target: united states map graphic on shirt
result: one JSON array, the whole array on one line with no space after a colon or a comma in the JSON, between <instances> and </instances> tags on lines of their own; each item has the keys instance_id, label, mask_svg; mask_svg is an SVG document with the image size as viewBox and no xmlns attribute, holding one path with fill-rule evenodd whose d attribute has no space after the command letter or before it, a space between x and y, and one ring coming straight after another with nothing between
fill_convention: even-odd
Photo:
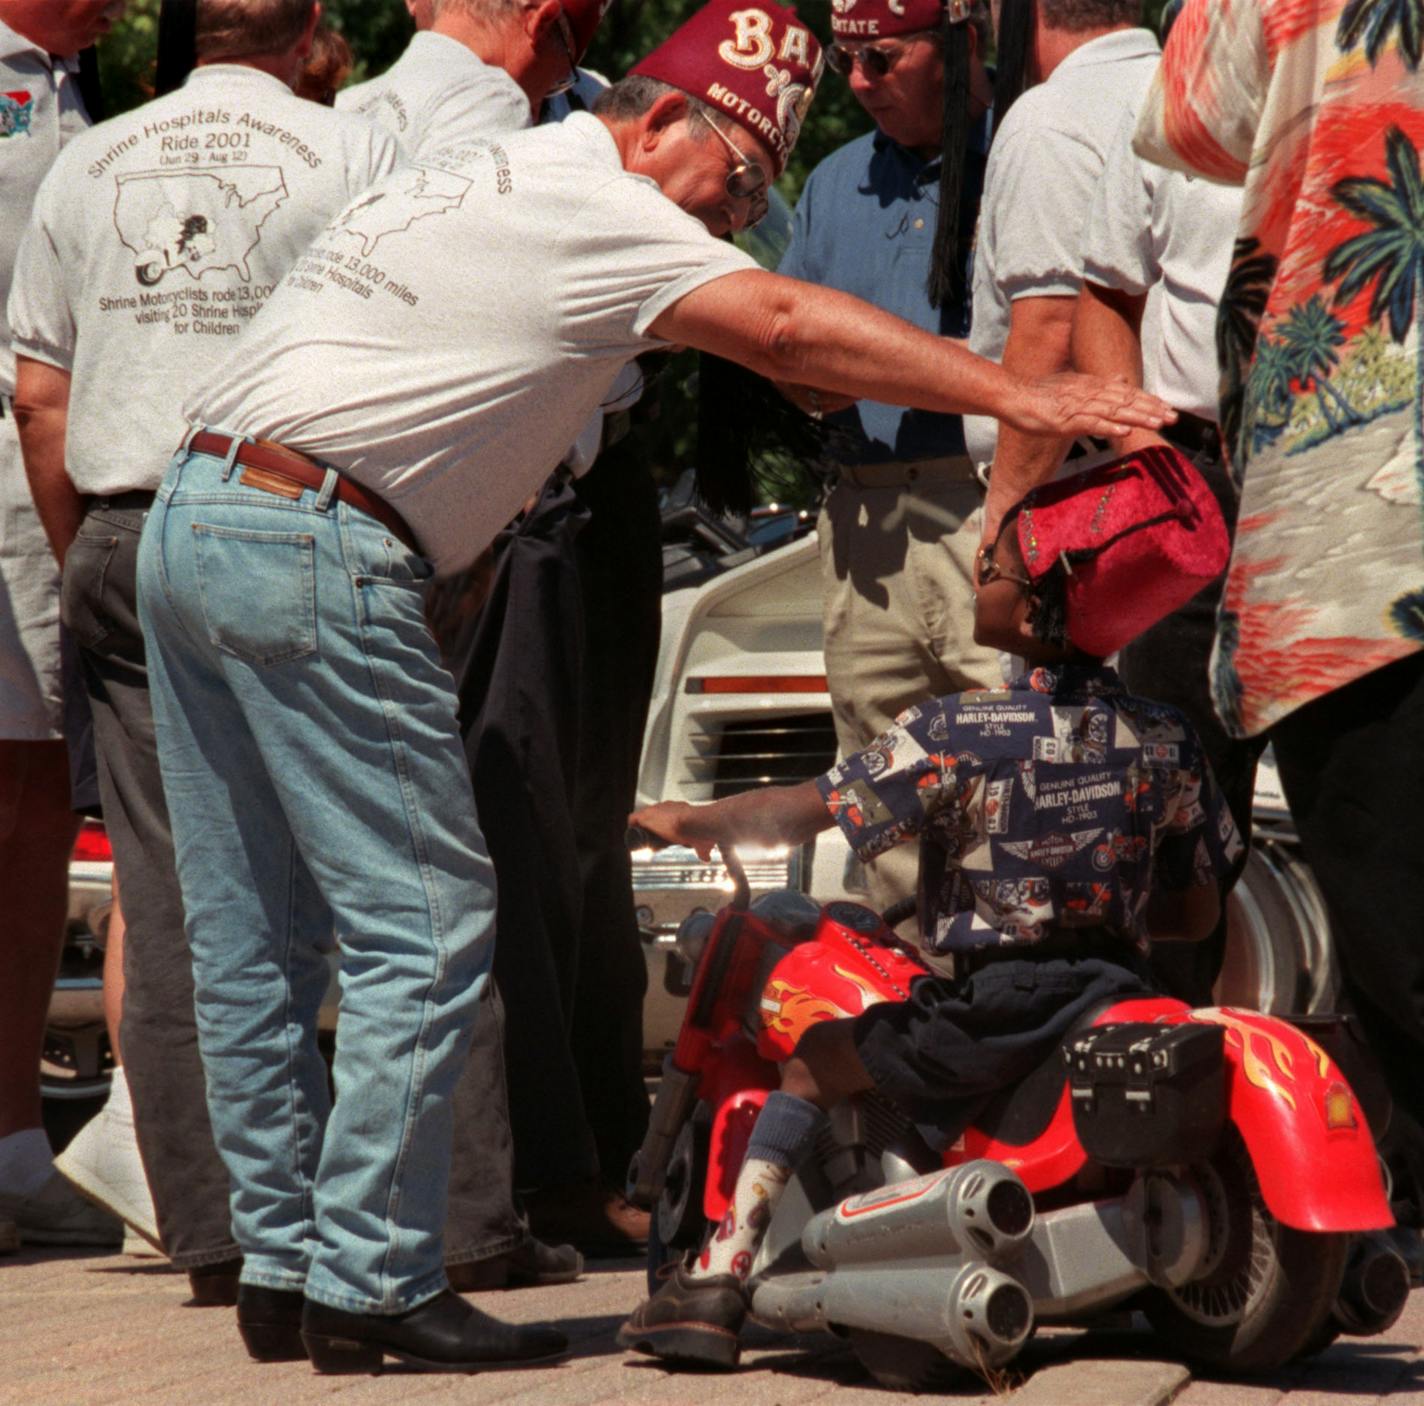
<instances>
[{"instance_id":1,"label":"united states map graphic on shirt","mask_svg":"<svg viewBox=\"0 0 1424 1406\"><path fill-rule=\"evenodd\" d=\"M348 208L336 221L336 227L362 240L362 255L370 256L381 239L390 234L403 232L418 219L444 213L459 207L472 185L472 180L439 168L413 165L377 189L368 193Z\"/></svg>"},{"instance_id":2,"label":"united states map graphic on shirt","mask_svg":"<svg viewBox=\"0 0 1424 1406\"><path fill-rule=\"evenodd\" d=\"M121 240L134 254L136 280L151 287L169 274L185 274L195 280L216 269L234 269L245 282L251 279L248 257L259 243L263 223L289 196L281 168L269 166L243 166L181 171L142 171L117 176L114 224Z\"/></svg>"}]
</instances>

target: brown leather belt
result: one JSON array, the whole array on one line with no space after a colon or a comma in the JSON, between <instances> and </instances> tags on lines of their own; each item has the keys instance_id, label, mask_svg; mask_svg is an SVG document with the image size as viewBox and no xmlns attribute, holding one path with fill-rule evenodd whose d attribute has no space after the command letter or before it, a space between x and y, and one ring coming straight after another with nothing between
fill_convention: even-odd
<instances>
[{"instance_id":1,"label":"brown leather belt","mask_svg":"<svg viewBox=\"0 0 1424 1406\"><path fill-rule=\"evenodd\" d=\"M244 469L238 480L243 485L293 499L298 498L304 489L321 490L326 480L327 468L304 455L277 443L262 440L241 443L233 461ZM339 474L333 497L377 520L414 552L421 553L421 548L413 532L396 510L353 480ZM225 459L233 444L233 437L205 430L196 433L188 443L191 451Z\"/></svg>"}]
</instances>

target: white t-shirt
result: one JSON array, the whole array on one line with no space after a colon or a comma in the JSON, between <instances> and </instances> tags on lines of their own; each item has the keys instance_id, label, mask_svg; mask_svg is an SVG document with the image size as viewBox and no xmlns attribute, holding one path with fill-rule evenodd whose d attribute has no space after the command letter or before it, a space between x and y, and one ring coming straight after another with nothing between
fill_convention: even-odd
<instances>
[{"instance_id":1,"label":"white t-shirt","mask_svg":"<svg viewBox=\"0 0 1424 1406\"><path fill-rule=\"evenodd\" d=\"M664 343L647 332L651 323L682 296L721 275L758 268L752 257L713 237L647 179L626 173L609 130L594 116L577 112L563 122L443 150L435 162L405 168L350 206L321 234L252 323L242 344L187 402L186 415L196 423L278 441L347 472L401 512L442 575L468 565L562 458L627 361Z\"/></svg>"},{"instance_id":2,"label":"white t-shirt","mask_svg":"<svg viewBox=\"0 0 1424 1406\"><path fill-rule=\"evenodd\" d=\"M400 162L395 140L365 119L297 98L279 79L248 66L217 64L197 68L182 89L94 128L69 144L43 183L18 257L9 308L16 351L72 372L65 463L78 491L95 495L156 487L187 426L179 411L187 389L221 360L268 294L331 215Z\"/></svg>"},{"instance_id":3,"label":"white t-shirt","mask_svg":"<svg viewBox=\"0 0 1424 1406\"><path fill-rule=\"evenodd\" d=\"M1124 112L1088 222L1084 248L1084 278L1098 285L1136 295L1160 288L1156 336L1144 325L1142 339L1144 388L1176 407L1214 422L1218 417L1219 372L1215 344L1216 310L1226 283L1242 202L1242 190L1158 167L1137 157L1132 148L1140 104Z\"/></svg>"},{"instance_id":4,"label":"white t-shirt","mask_svg":"<svg viewBox=\"0 0 1424 1406\"><path fill-rule=\"evenodd\" d=\"M1045 82L1025 92L1014 105L994 139L987 167L974 259L971 351L998 362L1007 342L1012 301L1025 297L1075 297L1081 284L1083 240L1087 218L1099 188L1104 164L1125 111L1139 108L1161 54L1151 31L1136 28L1112 32L1080 46L1061 62ZM991 417L965 415L966 448L976 463L992 460L999 422Z\"/></svg>"},{"instance_id":5,"label":"white t-shirt","mask_svg":"<svg viewBox=\"0 0 1424 1406\"><path fill-rule=\"evenodd\" d=\"M533 119L529 98L503 68L487 64L461 42L446 35L425 31L416 34L399 60L381 76L338 93L337 109L355 111L375 120L393 133L411 159L423 159L442 145L529 127Z\"/></svg>"},{"instance_id":6,"label":"white t-shirt","mask_svg":"<svg viewBox=\"0 0 1424 1406\"><path fill-rule=\"evenodd\" d=\"M4 313L17 253L39 186L64 144L87 129L90 121L79 92L76 60L57 60L0 21L0 395L14 395L14 362L9 325Z\"/></svg>"}]
</instances>

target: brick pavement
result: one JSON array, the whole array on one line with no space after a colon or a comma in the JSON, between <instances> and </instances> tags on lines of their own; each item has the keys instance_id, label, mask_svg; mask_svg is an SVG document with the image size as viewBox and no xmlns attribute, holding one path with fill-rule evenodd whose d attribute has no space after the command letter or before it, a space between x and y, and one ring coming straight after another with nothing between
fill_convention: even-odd
<instances>
[{"instance_id":1,"label":"brick pavement","mask_svg":"<svg viewBox=\"0 0 1424 1406\"><path fill-rule=\"evenodd\" d=\"M390 1367L379 1377L320 1378L303 1364L257 1365L245 1358L228 1310L186 1307L186 1280L153 1260L71 1254L23 1255L0 1259L0 1402L5 1406L84 1406L113 1402L169 1406L245 1404L363 1406L367 1403L498 1403L502 1406L606 1406L647 1401L674 1406L796 1406L814 1401L842 1406L884 1406L890 1396L869 1381L848 1350L827 1337L784 1340L754 1329L742 1371L735 1375L673 1376L643 1359L627 1357L613 1345L612 1333L641 1290L642 1269L627 1262L598 1267L576 1285L475 1297L480 1306L521 1322L543 1317L561 1320L575 1342L572 1360L556 1368L465 1377L422 1375ZM1184 1368L1152 1359L1152 1338L1145 1332L1043 1331L1025 1350L996 1395L971 1380L952 1396L958 1406L994 1406L1007 1397L1017 1406L1262 1406L1338 1406L1389 1399L1390 1406L1424 1406L1424 1294L1416 1294L1399 1326L1381 1340L1350 1340L1268 1382L1248 1385L1189 1380Z\"/></svg>"}]
</instances>

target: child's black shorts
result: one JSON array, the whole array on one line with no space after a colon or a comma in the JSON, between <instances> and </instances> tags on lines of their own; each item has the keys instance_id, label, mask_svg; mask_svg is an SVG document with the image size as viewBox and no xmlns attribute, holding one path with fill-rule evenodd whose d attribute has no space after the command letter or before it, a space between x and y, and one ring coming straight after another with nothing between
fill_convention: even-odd
<instances>
[{"instance_id":1,"label":"child's black shorts","mask_svg":"<svg viewBox=\"0 0 1424 1406\"><path fill-rule=\"evenodd\" d=\"M990 1094L1026 1076L1048 1056L1077 1022L1104 1002L1151 993L1151 988L1134 954L1125 951L1122 964L1099 957L1001 960L986 964L965 979L920 978L911 988L909 1001L874 1005L855 1019L854 1038L861 1059L879 1090L919 1126L956 1136Z\"/></svg>"}]
</instances>

